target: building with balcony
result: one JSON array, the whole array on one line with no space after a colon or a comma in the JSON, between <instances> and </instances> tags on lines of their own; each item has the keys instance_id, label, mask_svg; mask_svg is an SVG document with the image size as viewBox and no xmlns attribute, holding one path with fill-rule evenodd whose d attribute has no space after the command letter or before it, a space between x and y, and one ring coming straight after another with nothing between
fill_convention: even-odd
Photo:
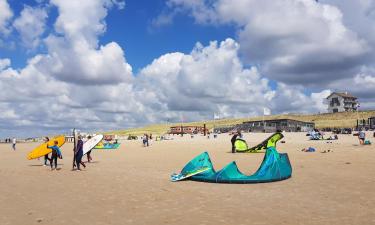
<instances>
[{"instance_id":1,"label":"building with balcony","mask_svg":"<svg viewBox=\"0 0 375 225\"><path fill-rule=\"evenodd\" d=\"M328 105L328 112L332 113L341 112L350 112L357 111L357 110L359 103L357 100L357 97L354 96L347 92L333 92L326 98Z\"/></svg>"}]
</instances>

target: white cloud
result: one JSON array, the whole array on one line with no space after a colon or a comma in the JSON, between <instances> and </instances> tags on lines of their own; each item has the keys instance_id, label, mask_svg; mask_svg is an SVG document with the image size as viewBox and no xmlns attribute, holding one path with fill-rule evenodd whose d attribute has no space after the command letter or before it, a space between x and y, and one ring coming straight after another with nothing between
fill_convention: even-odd
<instances>
[{"instance_id":1,"label":"white cloud","mask_svg":"<svg viewBox=\"0 0 375 225\"><path fill-rule=\"evenodd\" d=\"M326 84L353 76L353 72L360 66L360 62L369 52L368 39L344 25L342 12L335 6L316 2L311 0L266 0L262 1L250 0L239 0L234 3L230 0L205 1L183 0L169 0L167 5L171 10L186 11L199 23L207 24L234 24L238 29L238 40L241 45L240 51L244 56L245 62L260 65L259 69L270 78L290 84L319 85Z\"/></svg>"},{"instance_id":2,"label":"white cloud","mask_svg":"<svg viewBox=\"0 0 375 225\"><path fill-rule=\"evenodd\" d=\"M52 0L52 3L59 9L59 15L55 24L55 29L60 35L56 36L51 34L46 40L49 55L42 60L39 66L43 72L65 82L78 83L83 85L98 84L114 84L131 80L132 76L132 67L126 62L122 48L116 42L111 42L105 45L98 46L98 36L105 32L106 26L104 19L107 14L108 8L115 4L120 4L119 0L114 2L110 1L74 1Z\"/></svg>"},{"instance_id":3,"label":"white cloud","mask_svg":"<svg viewBox=\"0 0 375 225\"><path fill-rule=\"evenodd\" d=\"M0 59L0 71L1 71L10 66L11 62L10 59L6 58L4 59Z\"/></svg>"},{"instance_id":4,"label":"white cloud","mask_svg":"<svg viewBox=\"0 0 375 225\"><path fill-rule=\"evenodd\" d=\"M8 27L8 23L11 18L12 18L13 14L13 13L7 1L8 0L0 0L0 34L7 34L10 32Z\"/></svg>"},{"instance_id":5,"label":"white cloud","mask_svg":"<svg viewBox=\"0 0 375 225\"><path fill-rule=\"evenodd\" d=\"M189 54L177 52L164 54L142 69L138 76L133 76L131 66L127 63L123 49L116 43L99 44L98 37L104 34L106 27L105 18L110 8L116 5L121 9L120 1L74 1L52 0L51 4L57 7L58 16L54 26L55 31L44 40L48 51L44 54L38 54L28 60L27 65L21 69L12 69L10 59L0 59L0 110L5 112L0 118L0 127L7 127L6 132L19 132L23 130L25 135L30 136L45 134L46 130L59 132L63 131L68 132L70 128L75 127L85 130L101 129L106 130L166 121L195 120L204 120L212 118L214 112L225 117L234 116L239 117L262 114L265 107L271 109L273 113L301 111L310 113L323 107L319 99L327 92L323 92L306 95L302 88L279 83L275 91L256 66L246 67L240 58L242 44L230 38L220 42L212 41L207 46L197 43ZM0 129L0 135L4 135L4 129Z\"/></svg>"},{"instance_id":6,"label":"white cloud","mask_svg":"<svg viewBox=\"0 0 375 225\"><path fill-rule=\"evenodd\" d=\"M0 120L3 125L10 128L9 132L22 129L27 133L29 130L46 133L46 129L59 131L66 130L73 126L89 129L98 128L116 128L135 125L139 119L130 120L131 116L123 119L115 114L123 114L137 112L138 108L137 102L133 101L131 84L132 76L131 67L126 62L122 48L116 43L112 42L98 46L98 38L105 30L105 24L104 19L109 9L115 5L120 8L124 6L122 1L81 1L78 5L73 1L51 1L58 9L58 15L55 27L58 35L50 34L45 41L48 53L37 55L28 60L27 66L20 70L16 70L10 67L10 59L1 59L0 82L0 88L4 91L0 92L0 101L7 105L7 111ZM46 15L41 11L26 7L14 24L20 32L24 27L26 19L31 17L36 20L37 14L42 18ZM114 123L113 115L115 115L117 123ZM37 35L30 39L40 37Z\"/></svg>"},{"instance_id":7,"label":"white cloud","mask_svg":"<svg viewBox=\"0 0 375 225\"><path fill-rule=\"evenodd\" d=\"M47 15L46 9L42 8L33 8L29 6L25 6L20 15L13 23L13 25L19 33L21 35L21 39L24 46L28 48L34 49L38 47L40 43L40 39L43 34L45 30Z\"/></svg>"},{"instance_id":8,"label":"white cloud","mask_svg":"<svg viewBox=\"0 0 375 225\"><path fill-rule=\"evenodd\" d=\"M214 112L224 116L235 116L239 117L262 114L264 107L270 107L273 113L296 112L296 111L311 112L323 111L322 102L317 98L325 94L315 93L309 96L303 94L303 89L280 84L278 90L272 90L267 79L263 78L255 67L245 68L239 58L239 45L233 39L228 39L220 43L212 42L207 46L202 46L199 42L190 54L173 53L164 55L155 60L141 71L137 87L141 94L140 100L145 106L149 106L152 110L147 114L154 114L154 118L165 121L169 119L180 121L181 113L188 119L204 119L211 118Z\"/></svg>"}]
</instances>

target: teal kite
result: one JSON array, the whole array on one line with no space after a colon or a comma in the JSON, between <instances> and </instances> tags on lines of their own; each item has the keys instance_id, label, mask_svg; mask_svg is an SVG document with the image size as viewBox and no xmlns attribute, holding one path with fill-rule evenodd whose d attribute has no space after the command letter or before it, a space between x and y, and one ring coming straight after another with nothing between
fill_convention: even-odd
<instances>
[{"instance_id":1,"label":"teal kite","mask_svg":"<svg viewBox=\"0 0 375 225\"><path fill-rule=\"evenodd\" d=\"M244 175L239 169L235 161L231 162L222 169L218 171L215 171L208 153L204 152L197 156L192 160L182 169L181 174L188 174L193 172L191 171L198 171L205 167L204 171L186 178L196 181L219 183L264 183L284 180L290 178L292 174L292 168L287 153L278 153L274 145L267 147L262 163L256 172L251 175ZM281 136L276 136L272 136L266 140L275 144L275 140ZM272 141L271 137L275 137Z\"/></svg>"}]
</instances>

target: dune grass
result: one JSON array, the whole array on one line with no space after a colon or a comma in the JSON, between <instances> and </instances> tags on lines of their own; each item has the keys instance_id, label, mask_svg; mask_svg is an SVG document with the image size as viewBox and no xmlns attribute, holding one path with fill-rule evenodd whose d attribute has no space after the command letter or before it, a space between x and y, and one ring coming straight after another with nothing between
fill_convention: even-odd
<instances>
[{"instance_id":1,"label":"dune grass","mask_svg":"<svg viewBox=\"0 0 375 225\"><path fill-rule=\"evenodd\" d=\"M302 114L284 114L278 115L262 116L247 118L241 118L225 119L206 121L191 122L181 123L157 124L149 125L144 127L136 128L131 128L122 130L110 131L104 133L107 134L113 134L126 136L127 135L141 135L145 133L150 133L160 135L168 132L171 126L203 126L204 123L209 130L215 127L227 126L239 124L243 123L245 121L260 120L281 119L291 119L303 121L308 122L314 122L316 128L352 128L356 126L357 119L364 119L366 120L370 117L375 117L375 110L370 111L350 112L333 113L315 114L306 115Z\"/></svg>"}]
</instances>

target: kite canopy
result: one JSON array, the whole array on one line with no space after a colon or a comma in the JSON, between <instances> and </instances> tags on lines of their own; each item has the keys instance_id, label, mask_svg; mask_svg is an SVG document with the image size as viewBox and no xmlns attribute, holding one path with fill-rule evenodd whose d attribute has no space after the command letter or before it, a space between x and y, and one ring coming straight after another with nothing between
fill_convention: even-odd
<instances>
[{"instance_id":1,"label":"kite canopy","mask_svg":"<svg viewBox=\"0 0 375 225\"><path fill-rule=\"evenodd\" d=\"M248 146L246 141L242 139L236 139L235 143L234 144L236 151L242 152L246 152L248 150Z\"/></svg>"},{"instance_id":2,"label":"kite canopy","mask_svg":"<svg viewBox=\"0 0 375 225\"><path fill-rule=\"evenodd\" d=\"M261 143L251 148L248 148L246 141L242 139L237 139L234 144L235 146L236 152L243 153L249 153L267 149L267 148L272 147L276 148L276 143L284 137L282 133L278 132L277 132L273 134Z\"/></svg>"},{"instance_id":3,"label":"kite canopy","mask_svg":"<svg viewBox=\"0 0 375 225\"><path fill-rule=\"evenodd\" d=\"M285 153L279 154L274 147L269 147L266 151L263 161L257 171L252 175L248 176L244 174L239 170L235 161L230 163L222 169L218 171L214 170L211 160L207 152L205 152L199 155L192 160L182 169L181 173L185 173L187 171L192 171L203 167L207 167L211 168L208 170L193 176L189 179L197 181L219 183L262 183L269 182L278 181L290 178L292 173L292 168L287 154Z\"/></svg>"}]
</instances>

